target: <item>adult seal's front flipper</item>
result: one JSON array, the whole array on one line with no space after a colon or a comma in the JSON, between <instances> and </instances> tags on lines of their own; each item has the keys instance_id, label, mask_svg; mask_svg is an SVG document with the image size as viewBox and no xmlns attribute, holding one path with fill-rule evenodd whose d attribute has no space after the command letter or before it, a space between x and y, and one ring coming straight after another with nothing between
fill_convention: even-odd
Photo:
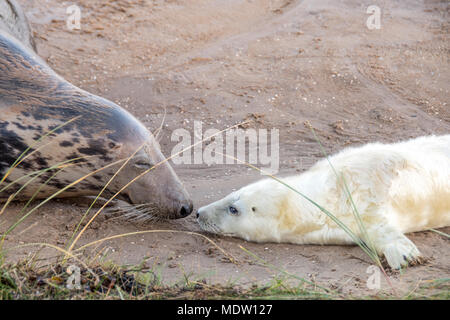
<instances>
[{"instance_id":1,"label":"adult seal's front flipper","mask_svg":"<svg viewBox=\"0 0 450 320\"><path fill-rule=\"evenodd\" d=\"M37 52L30 25L28 20L21 8L15 0L0 0L0 29L8 33L17 39L23 44L35 52Z\"/></svg>"}]
</instances>

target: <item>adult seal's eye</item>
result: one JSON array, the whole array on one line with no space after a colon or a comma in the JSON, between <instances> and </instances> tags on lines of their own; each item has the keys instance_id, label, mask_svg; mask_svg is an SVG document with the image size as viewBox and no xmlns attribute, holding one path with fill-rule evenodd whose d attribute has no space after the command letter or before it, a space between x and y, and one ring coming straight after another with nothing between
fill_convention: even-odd
<instances>
[{"instance_id":1,"label":"adult seal's eye","mask_svg":"<svg viewBox=\"0 0 450 320\"><path fill-rule=\"evenodd\" d=\"M239 213L239 212L234 206L230 206L229 208L229 212L234 215L238 215Z\"/></svg>"},{"instance_id":2,"label":"adult seal's eye","mask_svg":"<svg viewBox=\"0 0 450 320\"><path fill-rule=\"evenodd\" d=\"M149 169L153 166L150 159L145 155L138 155L134 157L133 162L134 160L133 166L138 169L140 170L144 170Z\"/></svg>"},{"instance_id":3,"label":"adult seal's eye","mask_svg":"<svg viewBox=\"0 0 450 320\"><path fill-rule=\"evenodd\" d=\"M149 169L152 167L152 164L148 162L140 161L134 164L135 167L142 170Z\"/></svg>"}]
</instances>

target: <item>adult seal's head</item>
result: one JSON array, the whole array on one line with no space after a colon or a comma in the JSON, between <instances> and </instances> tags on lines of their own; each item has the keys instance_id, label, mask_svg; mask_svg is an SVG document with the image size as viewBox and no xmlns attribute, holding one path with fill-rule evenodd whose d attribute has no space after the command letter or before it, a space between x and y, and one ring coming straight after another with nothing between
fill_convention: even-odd
<instances>
[{"instance_id":1,"label":"adult seal's head","mask_svg":"<svg viewBox=\"0 0 450 320\"><path fill-rule=\"evenodd\" d=\"M165 159L155 138L142 124L129 113L112 102L79 89L59 76L30 49L9 33L0 29L0 178L5 176L9 169L27 148L32 147L20 163L0 185L0 200L5 201L12 194L21 190L15 199L46 198L80 178L96 172L80 182L57 196L63 197L95 195L105 186L104 197L114 194L130 181ZM138 179L121 193L122 197L131 203L137 205L145 212L154 216L166 218L180 218L189 215L192 210L192 203L182 184L168 163L164 162L153 170ZM63 126L38 143L40 137L62 125ZM134 157L118 172L126 159L135 153ZM46 169L65 162L65 165L53 170Z\"/></svg>"}]
</instances>

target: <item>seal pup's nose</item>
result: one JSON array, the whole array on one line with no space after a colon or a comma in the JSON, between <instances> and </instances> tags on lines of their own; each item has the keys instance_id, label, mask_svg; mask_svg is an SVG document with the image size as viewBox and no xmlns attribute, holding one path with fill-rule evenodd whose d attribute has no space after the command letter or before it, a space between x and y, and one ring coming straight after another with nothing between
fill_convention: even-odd
<instances>
[{"instance_id":1,"label":"seal pup's nose","mask_svg":"<svg viewBox=\"0 0 450 320\"><path fill-rule=\"evenodd\" d=\"M196 218L199 219L200 217L201 214L202 216L203 207L201 208L199 208L196 213Z\"/></svg>"}]
</instances>

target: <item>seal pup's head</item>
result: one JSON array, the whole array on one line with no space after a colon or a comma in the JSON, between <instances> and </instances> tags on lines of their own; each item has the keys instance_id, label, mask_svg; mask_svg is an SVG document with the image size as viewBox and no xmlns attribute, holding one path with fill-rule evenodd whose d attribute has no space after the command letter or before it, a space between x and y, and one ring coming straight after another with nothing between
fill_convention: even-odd
<instances>
[{"instance_id":1,"label":"seal pup's head","mask_svg":"<svg viewBox=\"0 0 450 320\"><path fill-rule=\"evenodd\" d=\"M299 224L300 222L297 205L293 199L291 192L287 187L271 179L265 179L246 186L213 203L198 209L197 214L198 223L203 230L213 233L238 237L248 241L267 242L265 241L277 242L281 241L284 234L291 231L291 227Z\"/></svg>"}]
</instances>

